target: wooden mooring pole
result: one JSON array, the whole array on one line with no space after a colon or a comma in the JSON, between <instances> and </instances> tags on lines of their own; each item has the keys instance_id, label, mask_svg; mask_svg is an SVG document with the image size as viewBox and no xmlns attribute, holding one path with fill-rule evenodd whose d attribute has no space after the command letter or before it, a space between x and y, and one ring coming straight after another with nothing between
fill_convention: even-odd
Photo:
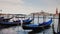
<instances>
[{"instance_id":1,"label":"wooden mooring pole","mask_svg":"<svg viewBox=\"0 0 60 34\"><path fill-rule=\"evenodd\" d=\"M53 20L52 28L53 34L55 34L54 25L54 19ZM54 14L53 17L53 18L55 18Z\"/></svg>"},{"instance_id":2,"label":"wooden mooring pole","mask_svg":"<svg viewBox=\"0 0 60 34\"><path fill-rule=\"evenodd\" d=\"M33 13L33 20L34 18L35 18L35 14ZM34 19L33 21L33 25L34 23Z\"/></svg>"},{"instance_id":3,"label":"wooden mooring pole","mask_svg":"<svg viewBox=\"0 0 60 34\"><path fill-rule=\"evenodd\" d=\"M59 14L59 18L58 21L59 19L58 24L58 32L60 32L60 12Z\"/></svg>"},{"instance_id":4,"label":"wooden mooring pole","mask_svg":"<svg viewBox=\"0 0 60 34\"><path fill-rule=\"evenodd\" d=\"M43 15L43 22L47 21L46 20L46 15ZM43 34L45 34L45 31L43 31ZM45 29L44 26L43 29Z\"/></svg>"}]
</instances>

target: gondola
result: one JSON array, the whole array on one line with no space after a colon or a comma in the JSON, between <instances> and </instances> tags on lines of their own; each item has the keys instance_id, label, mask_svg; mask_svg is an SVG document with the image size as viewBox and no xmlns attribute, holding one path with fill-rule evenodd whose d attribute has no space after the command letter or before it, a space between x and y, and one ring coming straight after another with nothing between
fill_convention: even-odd
<instances>
[{"instance_id":1,"label":"gondola","mask_svg":"<svg viewBox=\"0 0 60 34\"><path fill-rule=\"evenodd\" d=\"M20 21L16 20L18 21L8 22L0 22L0 25L6 25L9 26L18 25L22 22L19 20Z\"/></svg>"},{"instance_id":2,"label":"gondola","mask_svg":"<svg viewBox=\"0 0 60 34\"><path fill-rule=\"evenodd\" d=\"M10 22L4 21L0 22L0 25L21 25L21 20L17 20L17 21ZM25 20L24 20L23 24L30 24L28 23L32 22L33 18L32 20L27 19Z\"/></svg>"},{"instance_id":3,"label":"gondola","mask_svg":"<svg viewBox=\"0 0 60 34\"><path fill-rule=\"evenodd\" d=\"M47 27L49 27L52 22L52 17L48 22L44 22L40 24L36 25L38 24L29 24L21 26L24 28L22 29L29 29L36 30L37 28L37 30Z\"/></svg>"},{"instance_id":4,"label":"gondola","mask_svg":"<svg viewBox=\"0 0 60 34\"><path fill-rule=\"evenodd\" d=\"M19 20L11 22L9 22L11 18L12 19L14 17L8 18L0 17L0 25L16 25L21 21Z\"/></svg>"}]
</instances>

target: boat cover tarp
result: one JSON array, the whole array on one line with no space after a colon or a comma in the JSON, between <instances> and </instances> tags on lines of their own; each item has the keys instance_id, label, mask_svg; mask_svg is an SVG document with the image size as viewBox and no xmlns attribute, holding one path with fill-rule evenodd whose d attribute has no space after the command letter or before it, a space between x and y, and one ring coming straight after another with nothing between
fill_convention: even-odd
<instances>
[{"instance_id":1,"label":"boat cover tarp","mask_svg":"<svg viewBox=\"0 0 60 34\"><path fill-rule=\"evenodd\" d=\"M47 26L51 24L52 22L52 17L51 20L47 21L49 22L43 22L43 23L36 25L38 24L28 24L24 26L32 27L36 27L43 26Z\"/></svg>"}]
</instances>

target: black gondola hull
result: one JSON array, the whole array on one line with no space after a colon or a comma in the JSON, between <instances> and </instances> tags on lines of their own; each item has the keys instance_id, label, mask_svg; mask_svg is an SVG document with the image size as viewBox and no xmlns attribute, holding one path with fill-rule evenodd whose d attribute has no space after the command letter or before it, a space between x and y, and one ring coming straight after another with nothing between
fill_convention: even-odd
<instances>
[{"instance_id":1,"label":"black gondola hull","mask_svg":"<svg viewBox=\"0 0 60 34\"><path fill-rule=\"evenodd\" d=\"M1 25L5 26L3 25L10 26L14 26L21 25L21 23L14 23L10 24L6 23L8 24L0 23L0 25Z\"/></svg>"},{"instance_id":2,"label":"black gondola hull","mask_svg":"<svg viewBox=\"0 0 60 34\"><path fill-rule=\"evenodd\" d=\"M32 27L26 26L22 26L24 30L30 30L28 29L37 30L43 29L43 27Z\"/></svg>"},{"instance_id":3,"label":"black gondola hull","mask_svg":"<svg viewBox=\"0 0 60 34\"><path fill-rule=\"evenodd\" d=\"M46 29L50 28L50 25L46 26L42 26L34 27L25 26L22 26L24 30L29 30L30 29L35 30Z\"/></svg>"}]
</instances>

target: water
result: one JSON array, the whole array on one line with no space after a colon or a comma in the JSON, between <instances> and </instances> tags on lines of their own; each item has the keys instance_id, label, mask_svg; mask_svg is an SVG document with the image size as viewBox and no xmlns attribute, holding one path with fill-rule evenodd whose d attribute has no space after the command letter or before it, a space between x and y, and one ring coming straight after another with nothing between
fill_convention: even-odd
<instances>
[{"instance_id":1,"label":"water","mask_svg":"<svg viewBox=\"0 0 60 34\"><path fill-rule=\"evenodd\" d=\"M29 32L33 31L31 30L25 30L20 26L13 26L13 27L2 29L0 30L0 34L29 34ZM37 32L39 33L36 32L32 34L53 34L52 27L48 28L50 29L46 29L41 32ZM54 19L53 23L54 23L55 32L57 32L58 20L59 19ZM38 18L35 18L34 20L34 24L38 24ZM41 18L39 18L39 23L42 23L43 21L43 19ZM50 20L48 19L47 17L46 21ZM52 25L51 24L51 26L52 26Z\"/></svg>"},{"instance_id":2,"label":"water","mask_svg":"<svg viewBox=\"0 0 60 34\"><path fill-rule=\"evenodd\" d=\"M16 27L12 27L0 30L0 34L27 34L33 30L23 30L21 26L14 26ZM48 28L50 29L47 29L43 31L38 33L36 32L33 34L44 34L42 33L47 34L53 34L52 31L53 33L52 28Z\"/></svg>"}]
</instances>

